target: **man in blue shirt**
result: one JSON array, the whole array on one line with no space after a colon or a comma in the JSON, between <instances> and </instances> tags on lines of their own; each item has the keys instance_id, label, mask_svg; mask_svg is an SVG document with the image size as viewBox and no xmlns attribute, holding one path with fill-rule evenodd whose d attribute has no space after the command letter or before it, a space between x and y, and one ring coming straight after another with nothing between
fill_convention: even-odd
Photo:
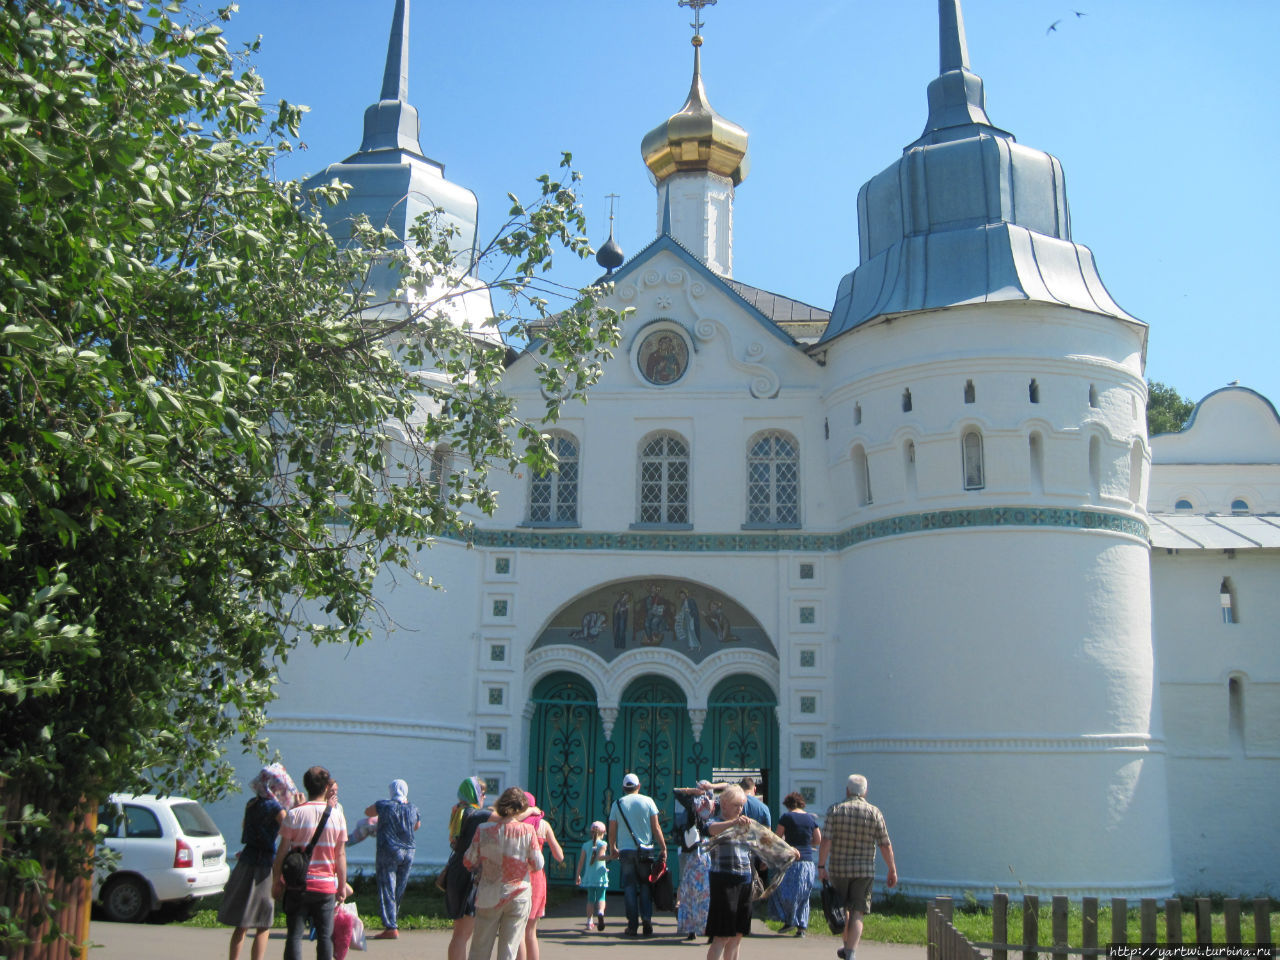
<instances>
[{"instance_id":1,"label":"man in blue shirt","mask_svg":"<svg viewBox=\"0 0 1280 960\"><path fill-rule=\"evenodd\" d=\"M628 925L622 935L636 937L642 921L644 938L652 936L652 903L649 884L650 868L654 860L665 862L667 854L665 838L660 824L656 805L651 798L639 792L640 780L635 773L627 773L623 780L623 794L610 809L608 825L608 854L611 859L619 859Z\"/></svg>"},{"instance_id":2,"label":"man in blue shirt","mask_svg":"<svg viewBox=\"0 0 1280 960\"><path fill-rule=\"evenodd\" d=\"M760 823L768 829L772 829L771 813L766 805L758 797L756 791L756 784L755 779L749 776L741 779L739 785L746 795L746 804L743 812L747 817Z\"/></svg>"}]
</instances>

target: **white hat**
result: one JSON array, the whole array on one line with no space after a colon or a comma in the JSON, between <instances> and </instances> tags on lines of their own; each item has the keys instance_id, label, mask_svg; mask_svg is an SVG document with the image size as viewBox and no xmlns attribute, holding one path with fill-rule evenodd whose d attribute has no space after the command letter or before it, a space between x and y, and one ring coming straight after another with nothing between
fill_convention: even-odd
<instances>
[{"instance_id":1,"label":"white hat","mask_svg":"<svg viewBox=\"0 0 1280 960\"><path fill-rule=\"evenodd\" d=\"M633 773L627 773L624 777L622 782L624 787L639 787L640 781L637 775Z\"/></svg>"}]
</instances>

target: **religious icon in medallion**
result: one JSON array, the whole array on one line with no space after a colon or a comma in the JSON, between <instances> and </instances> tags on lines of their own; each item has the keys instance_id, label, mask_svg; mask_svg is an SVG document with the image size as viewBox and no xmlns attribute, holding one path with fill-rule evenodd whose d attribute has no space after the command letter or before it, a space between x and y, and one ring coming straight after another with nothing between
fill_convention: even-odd
<instances>
[{"instance_id":1,"label":"religious icon in medallion","mask_svg":"<svg viewBox=\"0 0 1280 960\"><path fill-rule=\"evenodd\" d=\"M641 344L637 357L639 369L646 380L655 385L667 385L675 382L684 374L688 363L688 348L683 338L669 330L661 330L648 335Z\"/></svg>"}]
</instances>

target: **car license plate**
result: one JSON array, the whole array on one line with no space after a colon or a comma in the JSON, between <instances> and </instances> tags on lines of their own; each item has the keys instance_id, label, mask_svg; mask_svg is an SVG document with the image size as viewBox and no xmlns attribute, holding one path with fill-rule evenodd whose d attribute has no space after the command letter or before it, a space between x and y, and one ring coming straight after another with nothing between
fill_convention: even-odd
<instances>
[{"instance_id":1,"label":"car license plate","mask_svg":"<svg viewBox=\"0 0 1280 960\"><path fill-rule=\"evenodd\" d=\"M207 867L218 864L223 855L223 851L219 850L207 851L203 853L202 860L202 864Z\"/></svg>"}]
</instances>

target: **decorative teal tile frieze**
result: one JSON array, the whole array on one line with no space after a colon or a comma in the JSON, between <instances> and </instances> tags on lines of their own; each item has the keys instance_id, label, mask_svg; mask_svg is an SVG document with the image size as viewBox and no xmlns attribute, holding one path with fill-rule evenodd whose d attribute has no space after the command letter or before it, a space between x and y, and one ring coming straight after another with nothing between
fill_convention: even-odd
<instances>
[{"instance_id":1,"label":"decorative teal tile frieze","mask_svg":"<svg viewBox=\"0 0 1280 960\"><path fill-rule=\"evenodd\" d=\"M833 534L810 534L783 532L700 533L677 531L628 531L620 532L542 531L468 528L451 537L475 546L489 548L574 551L731 552L837 552L869 541L928 531L966 528L1037 527L1104 531L1149 540L1149 528L1146 522L1131 516L1086 509L1027 507L983 507L925 512L890 517L861 524Z\"/></svg>"}]
</instances>

